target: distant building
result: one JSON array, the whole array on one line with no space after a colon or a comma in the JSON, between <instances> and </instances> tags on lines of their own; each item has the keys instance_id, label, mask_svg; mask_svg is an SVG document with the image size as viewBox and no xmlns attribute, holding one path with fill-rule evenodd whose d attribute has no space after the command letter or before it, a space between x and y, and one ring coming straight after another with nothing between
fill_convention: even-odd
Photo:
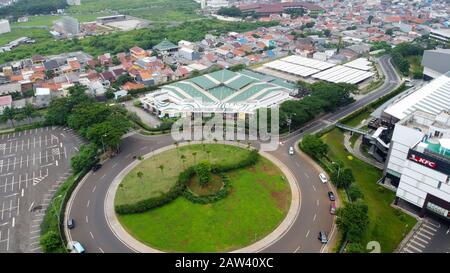
<instances>
[{"instance_id":1,"label":"distant building","mask_svg":"<svg viewBox=\"0 0 450 273\"><path fill-rule=\"evenodd\" d=\"M179 47L167 39L164 39L162 42L152 48L157 51L157 52L165 55L166 54L174 53L174 52L178 51Z\"/></svg>"},{"instance_id":2,"label":"distant building","mask_svg":"<svg viewBox=\"0 0 450 273\"><path fill-rule=\"evenodd\" d=\"M73 5L81 5L81 0L67 0L67 4L72 6Z\"/></svg>"},{"instance_id":3,"label":"distant building","mask_svg":"<svg viewBox=\"0 0 450 273\"><path fill-rule=\"evenodd\" d=\"M38 107L46 107L50 104L51 98L51 92L49 88L36 88L35 95L35 105Z\"/></svg>"},{"instance_id":4,"label":"distant building","mask_svg":"<svg viewBox=\"0 0 450 273\"><path fill-rule=\"evenodd\" d=\"M229 0L208 0L206 1L206 5L208 8L215 9L219 9L223 7L228 7L229 5Z\"/></svg>"},{"instance_id":5,"label":"distant building","mask_svg":"<svg viewBox=\"0 0 450 273\"><path fill-rule=\"evenodd\" d=\"M439 49L435 50L425 50L424 53L421 64L424 66L423 74L426 76L434 79L450 71L450 49Z\"/></svg>"},{"instance_id":6,"label":"distant building","mask_svg":"<svg viewBox=\"0 0 450 273\"><path fill-rule=\"evenodd\" d=\"M178 54L179 56L188 60L196 60L200 59L200 53L192 49L188 48L181 48L178 52Z\"/></svg>"},{"instance_id":7,"label":"distant building","mask_svg":"<svg viewBox=\"0 0 450 273\"><path fill-rule=\"evenodd\" d=\"M442 43L449 43L450 41L450 29L432 29L430 32L429 38Z\"/></svg>"},{"instance_id":8,"label":"distant building","mask_svg":"<svg viewBox=\"0 0 450 273\"><path fill-rule=\"evenodd\" d=\"M55 21L54 29L58 32L64 34L62 35L71 36L75 36L79 34L80 32L80 25L79 21L75 18L67 16L65 16L56 22Z\"/></svg>"},{"instance_id":9,"label":"distant building","mask_svg":"<svg viewBox=\"0 0 450 273\"><path fill-rule=\"evenodd\" d=\"M8 107L11 108L12 102L12 96L10 95L6 95L8 96L1 96L0 99L0 114L3 114L4 109Z\"/></svg>"},{"instance_id":10,"label":"distant building","mask_svg":"<svg viewBox=\"0 0 450 273\"><path fill-rule=\"evenodd\" d=\"M12 32L11 31L10 25L8 20L3 19L1 20L0 21L0 34Z\"/></svg>"},{"instance_id":11,"label":"distant building","mask_svg":"<svg viewBox=\"0 0 450 273\"><path fill-rule=\"evenodd\" d=\"M123 21L127 19L126 15L111 15L113 16L109 16L99 17L96 19L96 22L99 24L105 24L118 21Z\"/></svg>"}]
</instances>

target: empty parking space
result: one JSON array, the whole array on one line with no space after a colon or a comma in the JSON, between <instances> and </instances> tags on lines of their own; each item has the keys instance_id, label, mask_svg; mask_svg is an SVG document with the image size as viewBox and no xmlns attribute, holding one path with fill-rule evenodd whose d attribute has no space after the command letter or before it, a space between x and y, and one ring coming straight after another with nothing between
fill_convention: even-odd
<instances>
[{"instance_id":1,"label":"empty parking space","mask_svg":"<svg viewBox=\"0 0 450 273\"><path fill-rule=\"evenodd\" d=\"M443 232L443 226L439 223L435 221L429 220L424 220L424 221L417 230L403 247L400 252L405 253L423 253L432 252L432 245L435 244L438 239L437 234Z\"/></svg>"},{"instance_id":2,"label":"empty parking space","mask_svg":"<svg viewBox=\"0 0 450 273\"><path fill-rule=\"evenodd\" d=\"M40 226L46 209L58 187L70 174L70 159L79 149L79 147L84 141L67 128L55 127L45 127L0 135L0 248L0 252L40 252L39 244Z\"/></svg>"}]
</instances>

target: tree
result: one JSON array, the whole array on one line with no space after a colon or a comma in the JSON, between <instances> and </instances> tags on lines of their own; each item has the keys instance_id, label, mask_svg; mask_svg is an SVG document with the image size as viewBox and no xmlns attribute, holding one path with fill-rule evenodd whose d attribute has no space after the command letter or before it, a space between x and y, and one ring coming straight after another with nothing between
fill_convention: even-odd
<instances>
[{"instance_id":1,"label":"tree","mask_svg":"<svg viewBox=\"0 0 450 273\"><path fill-rule=\"evenodd\" d=\"M196 164L196 160L197 152L192 152L192 156L194 157L194 164Z\"/></svg>"},{"instance_id":2,"label":"tree","mask_svg":"<svg viewBox=\"0 0 450 273\"><path fill-rule=\"evenodd\" d=\"M159 165L158 167L161 171L162 175L163 174L164 168L165 168L163 164Z\"/></svg>"},{"instance_id":3,"label":"tree","mask_svg":"<svg viewBox=\"0 0 450 273\"><path fill-rule=\"evenodd\" d=\"M347 191L347 192L349 196L350 200L354 202L358 200L358 199L362 199L364 196L360 189L357 185L358 184L351 184Z\"/></svg>"},{"instance_id":4,"label":"tree","mask_svg":"<svg viewBox=\"0 0 450 273\"><path fill-rule=\"evenodd\" d=\"M138 171L137 173L137 177L141 180L142 183L143 174L144 175L142 171Z\"/></svg>"},{"instance_id":5,"label":"tree","mask_svg":"<svg viewBox=\"0 0 450 273\"><path fill-rule=\"evenodd\" d=\"M105 96L107 100L111 100L111 99L115 98L114 91L112 89L109 89L105 92Z\"/></svg>"},{"instance_id":6,"label":"tree","mask_svg":"<svg viewBox=\"0 0 450 273\"><path fill-rule=\"evenodd\" d=\"M114 122L107 121L93 125L87 129L86 133L86 137L91 141L95 143L96 145L100 147L104 145L108 148L115 150L118 150L119 145L121 141L121 138L127 128L122 128L118 126Z\"/></svg>"},{"instance_id":7,"label":"tree","mask_svg":"<svg viewBox=\"0 0 450 273\"><path fill-rule=\"evenodd\" d=\"M87 169L91 167L95 162L97 154L97 146L93 143L91 143L86 145L82 145L80 148L79 153L71 158L71 166L75 174L85 169Z\"/></svg>"},{"instance_id":8,"label":"tree","mask_svg":"<svg viewBox=\"0 0 450 273\"><path fill-rule=\"evenodd\" d=\"M351 169L347 168L342 169L341 167L334 169L331 176L331 179L338 188L348 188L355 180Z\"/></svg>"},{"instance_id":9,"label":"tree","mask_svg":"<svg viewBox=\"0 0 450 273\"><path fill-rule=\"evenodd\" d=\"M235 6L231 6L233 7L223 7L218 10L217 14L224 16L235 17L241 17L242 15L242 11L238 8Z\"/></svg>"},{"instance_id":10,"label":"tree","mask_svg":"<svg viewBox=\"0 0 450 273\"><path fill-rule=\"evenodd\" d=\"M26 104L22 111L25 116L28 120L29 123L31 123L31 118L35 115L36 111L36 110L32 104L28 103L26 103Z\"/></svg>"},{"instance_id":11,"label":"tree","mask_svg":"<svg viewBox=\"0 0 450 273\"><path fill-rule=\"evenodd\" d=\"M186 169L185 165L186 157L186 156L182 154L180 157L181 160L183 164L183 168Z\"/></svg>"},{"instance_id":12,"label":"tree","mask_svg":"<svg viewBox=\"0 0 450 273\"><path fill-rule=\"evenodd\" d=\"M16 114L16 110L13 106L11 107L7 107L3 110L3 114L6 120L11 122L11 124L14 128L14 121Z\"/></svg>"},{"instance_id":13,"label":"tree","mask_svg":"<svg viewBox=\"0 0 450 273\"><path fill-rule=\"evenodd\" d=\"M55 231L49 231L42 236L41 236L40 240L40 244L42 248L43 251L47 253L56 252L60 251L63 247L60 237Z\"/></svg>"},{"instance_id":14,"label":"tree","mask_svg":"<svg viewBox=\"0 0 450 273\"><path fill-rule=\"evenodd\" d=\"M309 155L318 159L319 159L327 154L328 150L328 145L321 140L320 138L315 135L305 135L302 140L301 143L301 147L303 151Z\"/></svg>"},{"instance_id":15,"label":"tree","mask_svg":"<svg viewBox=\"0 0 450 273\"><path fill-rule=\"evenodd\" d=\"M373 15L369 15L367 20L369 25L370 24L371 24L374 18L374 16Z\"/></svg>"},{"instance_id":16,"label":"tree","mask_svg":"<svg viewBox=\"0 0 450 273\"><path fill-rule=\"evenodd\" d=\"M336 222L339 229L346 235L348 240L352 242L360 242L366 230L369 223L368 210L367 205L360 201L355 202L346 204L343 208L339 208L337 212L337 217Z\"/></svg>"},{"instance_id":17,"label":"tree","mask_svg":"<svg viewBox=\"0 0 450 273\"><path fill-rule=\"evenodd\" d=\"M201 187L205 187L210 183L212 175L211 174L211 166L209 162L207 161L201 161L195 168L196 174L198 178L199 183Z\"/></svg>"},{"instance_id":18,"label":"tree","mask_svg":"<svg viewBox=\"0 0 450 273\"><path fill-rule=\"evenodd\" d=\"M329 29L325 29L324 31L323 29L323 35L327 37L330 37L331 35L331 31Z\"/></svg>"},{"instance_id":19,"label":"tree","mask_svg":"<svg viewBox=\"0 0 450 273\"><path fill-rule=\"evenodd\" d=\"M393 34L393 30L391 27L389 30L388 28L385 32L386 35L392 36L394 33Z\"/></svg>"}]
</instances>

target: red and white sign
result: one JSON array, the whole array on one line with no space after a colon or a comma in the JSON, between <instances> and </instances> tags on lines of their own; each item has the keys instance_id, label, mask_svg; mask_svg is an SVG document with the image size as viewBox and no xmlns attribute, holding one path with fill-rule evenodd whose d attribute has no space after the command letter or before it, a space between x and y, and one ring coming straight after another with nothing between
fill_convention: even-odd
<instances>
[{"instance_id":1,"label":"red and white sign","mask_svg":"<svg viewBox=\"0 0 450 273\"><path fill-rule=\"evenodd\" d=\"M437 164L434 162L427 159L426 159L414 154L410 154L410 158L409 159L423 165L428 167L434 169L437 167Z\"/></svg>"}]
</instances>

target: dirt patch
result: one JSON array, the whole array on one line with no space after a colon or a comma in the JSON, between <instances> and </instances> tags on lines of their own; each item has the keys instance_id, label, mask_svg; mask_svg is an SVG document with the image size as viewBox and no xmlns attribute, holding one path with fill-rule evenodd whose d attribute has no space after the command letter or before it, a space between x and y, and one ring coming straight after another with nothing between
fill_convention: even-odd
<instances>
[{"instance_id":1,"label":"dirt patch","mask_svg":"<svg viewBox=\"0 0 450 273\"><path fill-rule=\"evenodd\" d=\"M263 165L262 166L262 171L267 174L273 176L278 174L278 170L276 168L272 168L265 164Z\"/></svg>"},{"instance_id":2,"label":"dirt patch","mask_svg":"<svg viewBox=\"0 0 450 273\"><path fill-rule=\"evenodd\" d=\"M287 191L272 191L271 193L272 199L273 197L276 201L276 204L279 209L283 211L287 211L289 203L287 198L288 196Z\"/></svg>"}]
</instances>

